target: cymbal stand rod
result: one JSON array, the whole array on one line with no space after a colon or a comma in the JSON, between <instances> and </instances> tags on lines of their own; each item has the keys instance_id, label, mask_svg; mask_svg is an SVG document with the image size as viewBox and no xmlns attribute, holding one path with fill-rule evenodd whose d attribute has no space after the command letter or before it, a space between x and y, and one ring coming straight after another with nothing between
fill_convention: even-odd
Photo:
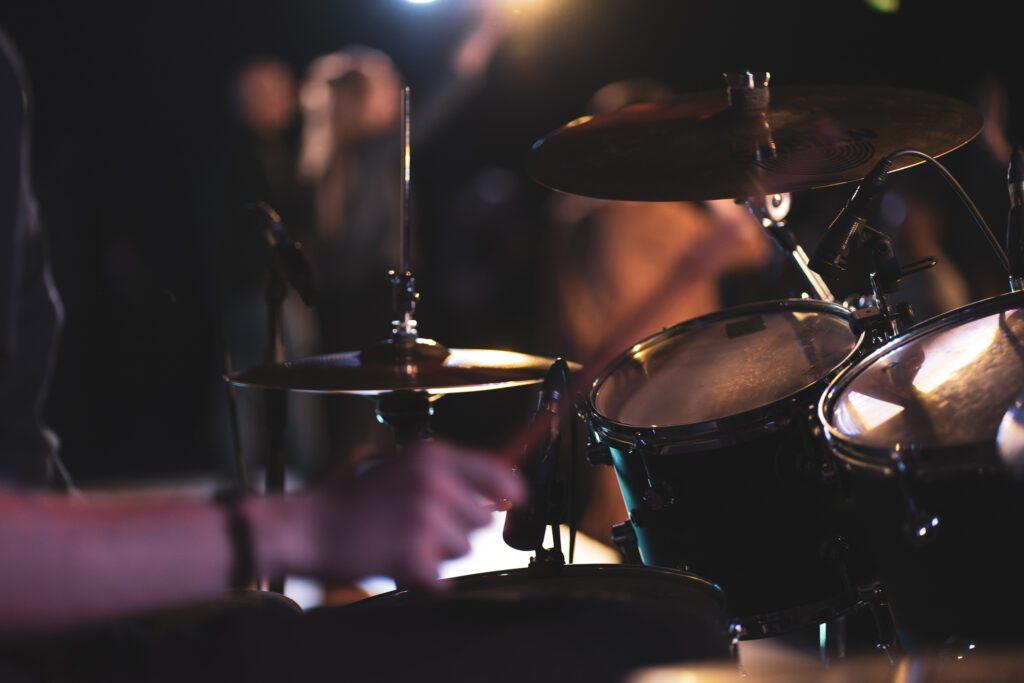
<instances>
[{"instance_id":1,"label":"cymbal stand rod","mask_svg":"<svg viewBox=\"0 0 1024 683\"><path fill-rule=\"evenodd\" d=\"M402 156L401 161L401 176L402 180L400 214L400 252L399 269L401 273L409 273L411 266L411 242L409 209L410 203L411 165L410 106L410 86L404 86L402 93L401 131Z\"/></svg>"},{"instance_id":2,"label":"cymbal stand rod","mask_svg":"<svg viewBox=\"0 0 1024 683\"><path fill-rule=\"evenodd\" d=\"M411 268L411 230L410 207L411 165L411 125L410 86L404 86L402 92L400 137L401 135L401 191L399 219L399 269L389 271L388 276L393 288L393 305L394 313L392 337L405 341L417 338L417 322L415 318L415 310L419 295Z\"/></svg>"}]
</instances>

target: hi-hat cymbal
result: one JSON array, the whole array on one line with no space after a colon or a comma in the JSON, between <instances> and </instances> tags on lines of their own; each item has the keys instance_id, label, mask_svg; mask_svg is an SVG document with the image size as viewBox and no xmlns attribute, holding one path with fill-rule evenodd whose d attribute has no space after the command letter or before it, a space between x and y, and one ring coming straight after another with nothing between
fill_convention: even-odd
<instances>
[{"instance_id":1,"label":"hi-hat cymbal","mask_svg":"<svg viewBox=\"0 0 1024 683\"><path fill-rule=\"evenodd\" d=\"M528 385L541 382L554 360L547 358L503 350L450 348L442 358L416 360L407 362L369 355L364 352L343 352L260 366L234 373L227 379L239 386L328 394L349 394L373 396L401 391L414 391L437 395L484 391Z\"/></svg>"},{"instance_id":2,"label":"hi-hat cymbal","mask_svg":"<svg viewBox=\"0 0 1024 683\"><path fill-rule=\"evenodd\" d=\"M745 197L820 188L861 179L880 158L898 149L911 148L936 156L952 151L975 137L982 127L981 115L970 105L945 96L885 87L847 86L786 86L771 88L770 101L764 111L748 112L730 107L727 91L686 95L667 103L633 105L617 112L576 119L535 143L530 158L530 173L538 182L558 191L606 199L642 201L689 201ZM921 162L905 157L893 166L898 170Z\"/></svg>"}]
</instances>

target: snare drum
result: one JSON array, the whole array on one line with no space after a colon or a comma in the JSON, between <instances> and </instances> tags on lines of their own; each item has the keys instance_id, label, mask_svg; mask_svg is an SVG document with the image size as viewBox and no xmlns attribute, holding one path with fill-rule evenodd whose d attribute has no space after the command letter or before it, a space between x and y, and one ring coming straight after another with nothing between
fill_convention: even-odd
<instances>
[{"instance_id":1,"label":"snare drum","mask_svg":"<svg viewBox=\"0 0 1024 683\"><path fill-rule=\"evenodd\" d=\"M836 379L823 396L818 411L832 449L848 473L859 516L872 543L880 578L897 628L906 647L937 646L958 639L1000 640L1024 635L1024 490L1011 479L996 452L996 435L1002 417L1024 385L1024 294L1011 294L979 302L926 321L882 347Z\"/></svg>"},{"instance_id":2,"label":"snare drum","mask_svg":"<svg viewBox=\"0 0 1024 683\"><path fill-rule=\"evenodd\" d=\"M734 308L682 323L637 344L615 361L591 389L588 419L595 440L606 446L606 462L614 466L643 564L689 569L715 581L725 590L729 614L743 627L745 639L772 635L800 626L817 625L858 605L858 588L871 574L849 531L841 482L827 475L827 448L815 433L814 406L830 379L858 356L864 339L850 310L838 305L814 300L783 300Z\"/></svg>"},{"instance_id":3,"label":"snare drum","mask_svg":"<svg viewBox=\"0 0 1024 683\"><path fill-rule=\"evenodd\" d=\"M660 663L717 660L732 657L732 640L720 590L708 581L692 574L655 568L615 565L534 566L443 580L438 591L395 591L340 608L323 608L307 613L307 628L313 651L340 652L332 667L338 679L385 681L409 680L486 681L621 681L636 668Z\"/></svg>"}]
</instances>

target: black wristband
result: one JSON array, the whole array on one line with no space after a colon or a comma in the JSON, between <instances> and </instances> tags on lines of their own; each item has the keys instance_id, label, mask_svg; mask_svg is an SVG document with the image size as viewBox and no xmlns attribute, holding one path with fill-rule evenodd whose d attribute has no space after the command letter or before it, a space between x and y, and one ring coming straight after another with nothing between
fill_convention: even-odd
<instances>
[{"instance_id":1,"label":"black wristband","mask_svg":"<svg viewBox=\"0 0 1024 683\"><path fill-rule=\"evenodd\" d=\"M227 519L227 531L232 551L232 562L229 583L230 588L239 589L248 588L255 580L254 555L251 527L239 506L245 495L239 490L230 489L218 492L212 500L225 511Z\"/></svg>"}]
</instances>

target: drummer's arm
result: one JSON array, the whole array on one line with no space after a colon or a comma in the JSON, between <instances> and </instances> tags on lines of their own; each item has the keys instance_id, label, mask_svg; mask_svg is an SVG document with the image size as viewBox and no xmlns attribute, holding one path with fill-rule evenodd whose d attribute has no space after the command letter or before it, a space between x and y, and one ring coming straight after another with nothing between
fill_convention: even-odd
<instances>
[{"instance_id":1,"label":"drummer's arm","mask_svg":"<svg viewBox=\"0 0 1024 683\"><path fill-rule=\"evenodd\" d=\"M224 510L212 503L193 500L76 500L52 495L0 491L0 635L10 635L51 630L214 598L226 591L236 561ZM308 575L349 581L377 573L390 575L405 583L427 584L436 578L438 563L468 551L467 534L491 519L476 497L519 499L522 490L508 468L447 446L432 445L417 456L380 465L361 477L290 498L248 498L241 508L252 532L254 573L267 576Z\"/></svg>"},{"instance_id":2,"label":"drummer's arm","mask_svg":"<svg viewBox=\"0 0 1024 683\"><path fill-rule=\"evenodd\" d=\"M0 634L15 634L56 629L71 625L212 598L225 590L233 558L225 526L224 513L213 505L192 501L89 502L42 494L26 494L0 491Z\"/></svg>"}]
</instances>

